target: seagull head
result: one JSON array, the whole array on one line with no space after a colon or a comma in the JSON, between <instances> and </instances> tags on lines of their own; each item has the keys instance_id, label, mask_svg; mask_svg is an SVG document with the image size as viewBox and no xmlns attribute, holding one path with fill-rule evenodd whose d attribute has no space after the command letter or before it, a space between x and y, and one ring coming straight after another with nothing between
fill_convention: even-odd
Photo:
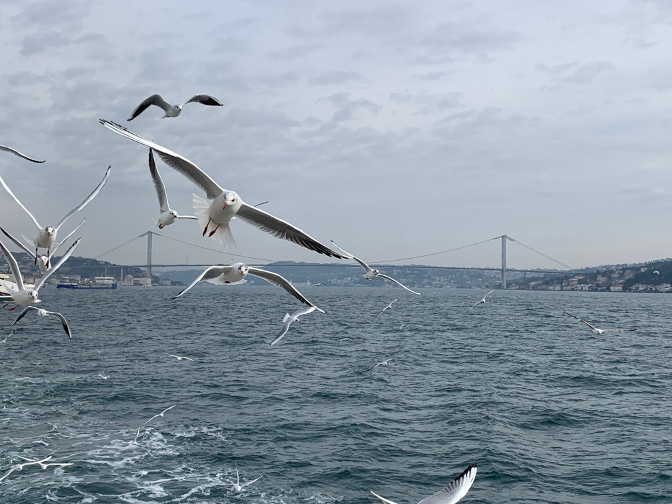
<instances>
[{"instance_id":1,"label":"seagull head","mask_svg":"<svg viewBox=\"0 0 672 504\"><path fill-rule=\"evenodd\" d=\"M48 236L52 236L56 233L56 229L52 226L47 226L45 229L46 232Z\"/></svg>"},{"instance_id":2,"label":"seagull head","mask_svg":"<svg viewBox=\"0 0 672 504\"><path fill-rule=\"evenodd\" d=\"M38 292L35 290L31 290L29 294L33 301L34 302L36 302L38 298Z\"/></svg>"},{"instance_id":3,"label":"seagull head","mask_svg":"<svg viewBox=\"0 0 672 504\"><path fill-rule=\"evenodd\" d=\"M43 256L38 257L38 264L40 268L40 269L43 273L47 271L47 264L49 260L49 258L48 257L43 255Z\"/></svg>"},{"instance_id":4,"label":"seagull head","mask_svg":"<svg viewBox=\"0 0 672 504\"><path fill-rule=\"evenodd\" d=\"M372 269L373 274L376 276L380 274L380 271L377 269Z\"/></svg>"},{"instance_id":5,"label":"seagull head","mask_svg":"<svg viewBox=\"0 0 672 504\"><path fill-rule=\"evenodd\" d=\"M239 198L237 194L233 191L230 191L224 194L224 202L223 209L225 209L230 205L234 204L238 199Z\"/></svg>"},{"instance_id":6,"label":"seagull head","mask_svg":"<svg viewBox=\"0 0 672 504\"><path fill-rule=\"evenodd\" d=\"M172 210L170 211L170 215L171 215L176 219L178 219L178 213L176 211Z\"/></svg>"},{"instance_id":7,"label":"seagull head","mask_svg":"<svg viewBox=\"0 0 672 504\"><path fill-rule=\"evenodd\" d=\"M241 276L241 278L246 276L249 270L249 267L245 264L241 263L238 267L238 271Z\"/></svg>"},{"instance_id":8,"label":"seagull head","mask_svg":"<svg viewBox=\"0 0 672 504\"><path fill-rule=\"evenodd\" d=\"M47 311L44 309L39 308L37 313L39 316L43 316L43 317L47 316Z\"/></svg>"}]
</instances>

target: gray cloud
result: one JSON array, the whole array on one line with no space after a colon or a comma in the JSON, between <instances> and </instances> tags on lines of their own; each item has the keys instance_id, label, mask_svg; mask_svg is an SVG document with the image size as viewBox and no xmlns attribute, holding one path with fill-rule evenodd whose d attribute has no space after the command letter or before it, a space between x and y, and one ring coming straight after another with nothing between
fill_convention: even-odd
<instances>
[{"instance_id":1,"label":"gray cloud","mask_svg":"<svg viewBox=\"0 0 672 504\"><path fill-rule=\"evenodd\" d=\"M586 84L592 82L599 74L616 69L613 63L606 61L598 61L586 64L579 67L571 74L561 79L559 82L575 84Z\"/></svg>"},{"instance_id":2,"label":"gray cloud","mask_svg":"<svg viewBox=\"0 0 672 504\"><path fill-rule=\"evenodd\" d=\"M351 81L355 81L360 79L361 77L358 73L350 71L344 71L332 70L323 73L319 76L310 81L314 84L320 85L337 84L342 84Z\"/></svg>"}]
</instances>

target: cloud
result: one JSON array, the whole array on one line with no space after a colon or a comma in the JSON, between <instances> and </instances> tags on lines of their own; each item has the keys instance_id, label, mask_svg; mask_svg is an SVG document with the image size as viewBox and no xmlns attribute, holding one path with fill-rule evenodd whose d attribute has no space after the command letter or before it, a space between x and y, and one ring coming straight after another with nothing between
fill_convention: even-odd
<instances>
[{"instance_id":1,"label":"cloud","mask_svg":"<svg viewBox=\"0 0 672 504\"><path fill-rule=\"evenodd\" d=\"M467 23L454 23L450 22L436 25L427 36L420 38L417 43L418 46L424 47L433 53L449 57L458 54L474 56L481 58L489 58L493 53L511 50L516 42L521 39L520 35L510 30L494 29L485 30L471 26Z\"/></svg>"},{"instance_id":2,"label":"cloud","mask_svg":"<svg viewBox=\"0 0 672 504\"><path fill-rule=\"evenodd\" d=\"M65 47L70 44L70 39L58 31L52 30L42 33L42 32L24 37L21 42L21 54L24 56L31 56L49 50L57 49Z\"/></svg>"},{"instance_id":3,"label":"cloud","mask_svg":"<svg viewBox=\"0 0 672 504\"><path fill-rule=\"evenodd\" d=\"M561 79L560 82L575 84L585 84L590 83L600 74L615 69L614 64L608 61L596 61L579 67L571 74Z\"/></svg>"},{"instance_id":4,"label":"cloud","mask_svg":"<svg viewBox=\"0 0 672 504\"><path fill-rule=\"evenodd\" d=\"M342 84L347 82L359 80L361 77L358 73L350 71L344 71L332 70L323 73L319 76L311 80L312 83L317 85Z\"/></svg>"}]
</instances>

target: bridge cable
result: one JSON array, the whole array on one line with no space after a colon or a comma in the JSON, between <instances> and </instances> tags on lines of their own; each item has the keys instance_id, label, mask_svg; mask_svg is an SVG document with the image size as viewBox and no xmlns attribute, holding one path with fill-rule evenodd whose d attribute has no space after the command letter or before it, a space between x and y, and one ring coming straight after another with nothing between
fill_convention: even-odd
<instances>
[{"instance_id":1,"label":"bridge cable","mask_svg":"<svg viewBox=\"0 0 672 504\"><path fill-rule=\"evenodd\" d=\"M559 261L551 257L524 244L523 243L512 238L507 236L507 239L520 245L525 248L529 249L529 250L538 254L564 267L568 269L573 270L574 268Z\"/></svg>"},{"instance_id":2,"label":"bridge cable","mask_svg":"<svg viewBox=\"0 0 672 504\"><path fill-rule=\"evenodd\" d=\"M237 257L249 259L265 261L270 262L274 262L274 260L236 254L226 251L219 250L206 247L194 244L184 241L163 235L159 233L153 232L151 234L158 236L181 243L202 249L215 252L222 254L226 254Z\"/></svg>"},{"instance_id":3,"label":"bridge cable","mask_svg":"<svg viewBox=\"0 0 672 504\"><path fill-rule=\"evenodd\" d=\"M128 244L134 241L147 235L147 232L144 233L121 244L93 258L97 260L100 258Z\"/></svg>"},{"instance_id":4,"label":"bridge cable","mask_svg":"<svg viewBox=\"0 0 672 504\"><path fill-rule=\"evenodd\" d=\"M472 244L455 248L448 250L427 254L397 259L382 261L377 261L376 264L379 264L395 262L414 259L428 257L447 253L471 247L482 244L487 242L496 240L501 239L501 236L485 240Z\"/></svg>"}]
</instances>

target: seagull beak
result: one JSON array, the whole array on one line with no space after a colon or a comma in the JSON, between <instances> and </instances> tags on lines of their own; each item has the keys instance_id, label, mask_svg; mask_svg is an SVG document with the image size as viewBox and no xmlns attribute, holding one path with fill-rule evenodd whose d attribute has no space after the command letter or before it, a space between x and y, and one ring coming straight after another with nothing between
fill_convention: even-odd
<instances>
[{"instance_id":1,"label":"seagull beak","mask_svg":"<svg viewBox=\"0 0 672 504\"><path fill-rule=\"evenodd\" d=\"M230 203L225 203L223 207L223 209L226 209L229 204Z\"/></svg>"}]
</instances>

